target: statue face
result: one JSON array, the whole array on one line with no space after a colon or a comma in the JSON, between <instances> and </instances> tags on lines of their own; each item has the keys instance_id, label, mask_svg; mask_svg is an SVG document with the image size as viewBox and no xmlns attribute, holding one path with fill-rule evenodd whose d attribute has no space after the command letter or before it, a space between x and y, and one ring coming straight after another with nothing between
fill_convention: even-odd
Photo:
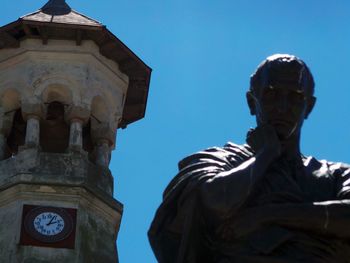
<instances>
[{"instance_id":1,"label":"statue face","mask_svg":"<svg viewBox=\"0 0 350 263\"><path fill-rule=\"evenodd\" d=\"M256 115L257 123L258 125L267 124L272 125L275 129L280 139L285 140L295 136L299 135L303 122L311 111L314 103L314 97L307 96L308 91L298 85L294 85L291 83L279 83L274 86L261 87L254 92L254 94L250 93L248 100L250 95L253 99L253 103L248 101L250 107L254 107L254 109L251 108L252 113Z\"/></svg>"}]
</instances>

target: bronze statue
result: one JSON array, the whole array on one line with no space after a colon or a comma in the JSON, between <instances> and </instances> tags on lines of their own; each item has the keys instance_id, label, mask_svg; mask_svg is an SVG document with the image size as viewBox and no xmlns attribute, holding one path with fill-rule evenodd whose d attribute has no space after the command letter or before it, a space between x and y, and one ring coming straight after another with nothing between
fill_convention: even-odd
<instances>
[{"instance_id":1,"label":"bronze statue","mask_svg":"<svg viewBox=\"0 0 350 263\"><path fill-rule=\"evenodd\" d=\"M257 263L318 262L341 263L350 262L350 165L325 161L302 155L299 147L301 126L312 110L316 100L314 96L314 82L311 72L304 62L295 56L287 55L273 55L265 60L251 77L250 89L247 93L247 99L251 114L256 116L257 128L249 130L245 145L229 143L221 148L210 148L187 157L179 163L179 173L171 182L164 193L164 200L157 212L149 232L150 242L159 263Z\"/></svg>"}]
</instances>

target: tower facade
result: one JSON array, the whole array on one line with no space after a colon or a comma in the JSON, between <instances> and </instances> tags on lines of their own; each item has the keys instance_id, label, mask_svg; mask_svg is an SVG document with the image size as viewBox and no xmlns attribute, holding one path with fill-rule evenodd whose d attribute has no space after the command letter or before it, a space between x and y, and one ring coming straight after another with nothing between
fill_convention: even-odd
<instances>
[{"instance_id":1,"label":"tower facade","mask_svg":"<svg viewBox=\"0 0 350 263\"><path fill-rule=\"evenodd\" d=\"M121 203L113 198L113 176L108 168L112 151L116 145L116 131L143 117L145 112L151 69L146 65L102 24L71 9L64 0L52 0L39 10L0 28L0 254L1 262L67 262L96 262L113 263L118 262L116 243L123 208Z\"/></svg>"}]
</instances>

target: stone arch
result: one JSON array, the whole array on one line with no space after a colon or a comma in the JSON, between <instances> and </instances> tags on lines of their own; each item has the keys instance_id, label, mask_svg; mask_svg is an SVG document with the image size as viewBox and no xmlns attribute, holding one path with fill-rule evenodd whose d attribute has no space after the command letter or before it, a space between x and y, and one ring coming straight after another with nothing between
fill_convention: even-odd
<instances>
[{"instance_id":1,"label":"stone arch","mask_svg":"<svg viewBox=\"0 0 350 263\"><path fill-rule=\"evenodd\" d=\"M65 105L71 105L73 101L72 98L72 93L70 89L64 86L57 84L50 84L50 85L46 87L43 91L41 95L42 100L45 104L49 104L53 102L59 102Z\"/></svg>"},{"instance_id":2,"label":"stone arch","mask_svg":"<svg viewBox=\"0 0 350 263\"><path fill-rule=\"evenodd\" d=\"M92 115L95 116L101 115L100 110L101 108L97 105L101 105L100 101L102 100L105 108L104 112L107 111L108 113L108 118L102 119L103 121L107 122L113 127L117 130L118 124L118 120L121 118L122 114L123 105L122 104L123 96L117 96L106 87L103 90L102 87L97 86L88 90L85 95L86 103L91 106Z\"/></svg>"},{"instance_id":3,"label":"stone arch","mask_svg":"<svg viewBox=\"0 0 350 263\"><path fill-rule=\"evenodd\" d=\"M45 113L40 122L40 144L42 151L47 152L61 153L66 151L68 147L69 137L69 125L65 120L65 110L71 105L79 103L81 99L80 100L79 86L76 82L69 78L65 78L59 75L55 76L51 76L45 79L38 79L34 84L34 97L38 98L45 106Z\"/></svg>"},{"instance_id":4,"label":"stone arch","mask_svg":"<svg viewBox=\"0 0 350 263\"><path fill-rule=\"evenodd\" d=\"M45 79L39 79L33 84L34 92L34 97L41 98L42 102L46 103L50 103L54 101L58 101L64 104L73 104L71 103L77 104L81 101L80 90L80 85L73 80L72 79L60 76L51 76Z\"/></svg>"},{"instance_id":5,"label":"stone arch","mask_svg":"<svg viewBox=\"0 0 350 263\"><path fill-rule=\"evenodd\" d=\"M89 159L94 162L96 158L95 154L95 148L94 144L97 143L93 141L92 134L92 130L97 128L97 127L103 123L108 123L110 118L110 111L108 107L108 103L106 101L104 97L99 94L93 97L90 104L91 112L91 116L86 126L84 127L83 132L83 149L89 153Z\"/></svg>"}]
</instances>

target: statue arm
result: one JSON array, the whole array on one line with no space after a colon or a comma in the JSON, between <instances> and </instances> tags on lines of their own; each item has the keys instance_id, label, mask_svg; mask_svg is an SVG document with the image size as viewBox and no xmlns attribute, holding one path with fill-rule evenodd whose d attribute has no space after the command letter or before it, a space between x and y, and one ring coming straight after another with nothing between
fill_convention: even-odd
<instances>
[{"instance_id":1,"label":"statue arm","mask_svg":"<svg viewBox=\"0 0 350 263\"><path fill-rule=\"evenodd\" d=\"M290 204L283 208L283 204L280 209L285 209L285 214L281 213L281 218L276 217L275 219L276 223L280 222L280 224L289 227L307 230L325 235L335 236L341 238L350 238L350 199L339 200L301 204Z\"/></svg>"},{"instance_id":2,"label":"statue arm","mask_svg":"<svg viewBox=\"0 0 350 263\"><path fill-rule=\"evenodd\" d=\"M248 209L240 214L231 227L236 237L241 237L253 232L264 225L279 225L287 228L311 232L322 235L331 236L345 239L350 238L350 199L340 200L310 203L301 203L273 204L255 208Z\"/></svg>"},{"instance_id":3,"label":"statue arm","mask_svg":"<svg viewBox=\"0 0 350 263\"><path fill-rule=\"evenodd\" d=\"M334 163L329 166L335 179L335 195L333 200L310 203L290 204L280 205L273 208L272 215L275 214L275 218L272 217L275 223L284 225L287 227L293 227L313 231L325 235L335 236L341 238L350 238L350 188L350 167L346 164Z\"/></svg>"},{"instance_id":4,"label":"statue arm","mask_svg":"<svg viewBox=\"0 0 350 263\"><path fill-rule=\"evenodd\" d=\"M217 175L203 182L200 187L200 199L204 209L205 214L220 220L224 219L229 216L243 206L246 200L250 197L260 180L261 180L273 158L273 155L263 151L244 162L240 165L230 170L218 173Z\"/></svg>"},{"instance_id":5,"label":"statue arm","mask_svg":"<svg viewBox=\"0 0 350 263\"><path fill-rule=\"evenodd\" d=\"M278 203L253 208L245 209L239 213L239 217L236 217L230 228L234 235L239 237L244 236L257 230L265 225L280 225L288 228L313 232L322 235L335 236L341 238L350 238L350 169L348 165L336 163L330 169L335 178L334 183L335 188L333 197L326 201L318 202ZM316 187L317 185L312 186Z\"/></svg>"}]
</instances>

